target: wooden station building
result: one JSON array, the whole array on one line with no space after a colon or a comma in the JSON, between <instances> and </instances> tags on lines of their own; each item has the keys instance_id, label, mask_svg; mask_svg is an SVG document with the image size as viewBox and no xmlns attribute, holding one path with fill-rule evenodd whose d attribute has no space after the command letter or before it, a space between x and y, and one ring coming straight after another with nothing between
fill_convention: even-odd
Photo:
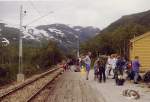
<instances>
[{"instance_id":1,"label":"wooden station building","mask_svg":"<svg viewBox=\"0 0 150 102\"><path fill-rule=\"evenodd\" d=\"M141 70L144 71L150 70L150 32L148 32L144 34L134 38L130 40L131 45L130 48L130 55L129 53L130 57L130 60L133 60L135 56L139 56L139 59L141 63Z\"/></svg>"}]
</instances>

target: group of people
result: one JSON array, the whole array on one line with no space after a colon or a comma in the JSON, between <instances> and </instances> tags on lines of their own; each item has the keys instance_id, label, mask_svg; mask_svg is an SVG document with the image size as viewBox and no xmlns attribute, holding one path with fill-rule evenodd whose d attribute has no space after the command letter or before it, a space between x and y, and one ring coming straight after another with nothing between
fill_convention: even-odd
<instances>
[{"instance_id":1,"label":"group of people","mask_svg":"<svg viewBox=\"0 0 150 102\"><path fill-rule=\"evenodd\" d=\"M141 67L138 56L135 56L135 59L131 61L126 60L125 58L120 56L116 54L112 54L111 56L101 56L99 57L95 60L93 68L94 68L94 80L98 79L100 83L101 81L106 82L106 79L110 78L115 79L115 81L117 85L122 85L126 79L133 79L135 84L138 84L138 79L139 77L140 65ZM89 78L89 74L91 67L91 52L87 52L85 56L83 56L76 61L76 69L73 71L81 71L79 70L84 67L81 66L84 64L86 71L86 80L90 79ZM67 67L64 68L67 69ZM69 65L68 63L67 65Z\"/></svg>"},{"instance_id":2,"label":"group of people","mask_svg":"<svg viewBox=\"0 0 150 102\"><path fill-rule=\"evenodd\" d=\"M133 79L135 84L138 84L139 73L140 69L138 68L140 68L140 64L138 56L135 56L135 59L132 61L127 61L124 57L118 56L114 54L115 55L112 55L108 57L107 57L107 60L105 60L106 58L98 58L95 62L94 65L94 79L98 78L101 83L103 77L103 81L106 82L106 79L111 77L108 76L112 76L112 79L115 79L116 84L118 85L122 85L126 79L131 79L129 80Z\"/></svg>"},{"instance_id":3,"label":"group of people","mask_svg":"<svg viewBox=\"0 0 150 102\"><path fill-rule=\"evenodd\" d=\"M115 54L111 54L113 55L107 57L105 56L104 58L104 56L97 58L95 62L94 63L94 80L98 79L100 83L103 79L103 82L106 82L106 79L110 78L115 79L116 84L118 85L122 85L126 79L134 80L134 84L138 84L139 75L140 67L141 66L139 61L139 57L137 56L135 56L135 59L131 61L129 61L123 57L120 56ZM87 80L90 78L88 78L91 67L91 60L90 58L91 54L89 51L86 56L81 60L84 61L86 70L86 78Z\"/></svg>"}]
</instances>

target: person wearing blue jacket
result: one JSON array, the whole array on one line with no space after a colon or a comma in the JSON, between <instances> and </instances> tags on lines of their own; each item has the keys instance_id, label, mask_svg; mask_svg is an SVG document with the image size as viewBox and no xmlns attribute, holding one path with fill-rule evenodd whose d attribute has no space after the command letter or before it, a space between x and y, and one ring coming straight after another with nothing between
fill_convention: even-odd
<instances>
[{"instance_id":1,"label":"person wearing blue jacket","mask_svg":"<svg viewBox=\"0 0 150 102\"><path fill-rule=\"evenodd\" d=\"M139 57L137 56L135 56L135 58L132 62L132 70L134 74L134 84L138 84L138 80L140 68L141 64L140 66Z\"/></svg>"},{"instance_id":2,"label":"person wearing blue jacket","mask_svg":"<svg viewBox=\"0 0 150 102\"><path fill-rule=\"evenodd\" d=\"M118 76L122 76L123 77L124 66L126 62L125 61L122 57L118 56L117 59L116 63L115 76L115 80L117 85L119 80Z\"/></svg>"}]
</instances>

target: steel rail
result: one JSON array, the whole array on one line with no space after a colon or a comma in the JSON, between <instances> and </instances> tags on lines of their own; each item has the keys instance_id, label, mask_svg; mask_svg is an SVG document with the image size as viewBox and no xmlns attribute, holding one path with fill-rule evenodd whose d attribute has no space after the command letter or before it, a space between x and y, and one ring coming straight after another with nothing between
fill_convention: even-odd
<instances>
[{"instance_id":1,"label":"steel rail","mask_svg":"<svg viewBox=\"0 0 150 102\"><path fill-rule=\"evenodd\" d=\"M61 68L56 68L54 69L53 69L41 74L33 79L25 81L24 83L20 84L17 86L9 90L1 95L0 96L0 101L3 99L7 96L14 93L19 90L33 83L43 77L47 75L48 74L50 74L59 69Z\"/></svg>"}]
</instances>

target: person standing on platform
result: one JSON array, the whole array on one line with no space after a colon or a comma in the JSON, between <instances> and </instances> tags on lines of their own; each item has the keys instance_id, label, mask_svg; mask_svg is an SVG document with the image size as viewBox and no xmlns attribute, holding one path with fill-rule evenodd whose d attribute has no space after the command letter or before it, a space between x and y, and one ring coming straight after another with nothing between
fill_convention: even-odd
<instances>
[{"instance_id":1,"label":"person standing on platform","mask_svg":"<svg viewBox=\"0 0 150 102\"><path fill-rule=\"evenodd\" d=\"M140 66L139 57L137 56L135 56L135 58L132 62L132 70L134 74L134 84L138 84L138 80L140 68L141 64Z\"/></svg>"},{"instance_id":2,"label":"person standing on platform","mask_svg":"<svg viewBox=\"0 0 150 102\"><path fill-rule=\"evenodd\" d=\"M91 52L88 52L84 59L81 59L84 61L86 69L86 80L87 80L90 78L88 77L89 75L91 65L91 61L90 56L91 56Z\"/></svg>"},{"instance_id":3,"label":"person standing on platform","mask_svg":"<svg viewBox=\"0 0 150 102\"><path fill-rule=\"evenodd\" d=\"M97 59L94 63L94 69L93 67L94 71L94 79L95 81L98 77L98 68L97 64L99 60L99 58L97 58Z\"/></svg>"},{"instance_id":4,"label":"person standing on platform","mask_svg":"<svg viewBox=\"0 0 150 102\"><path fill-rule=\"evenodd\" d=\"M110 77L110 73L112 69L112 56L108 56L107 62L106 65L106 75L107 79L109 75Z\"/></svg>"},{"instance_id":5,"label":"person standing on platform","mask_svg":"<svg viewBox=\"0 0 150 102\"><path fill-rule=\"evenodd\" d=\"M105 63L104 59L100 58L100 59L97 63L97 64L99 71L99 82L101 82L102 81L102 77L104 82L106 82L105 68Z\"/></svg>"},{"instance_id":6,"label":"person standing on platform","mask_svg":"<svg viewBox=\"0 0 150 102\"><path fill-rule=\"evenodd\" d=\"M119 77L123 77L123 73L125 62L121 56L118 56L117 59L115 71L115 77L114 75L115 79L117 85L119 81Z\"/></svg>"},{"instance_id":7,"label":"person standing on platform","mask_svg":"<svg viewBox=\"0 0 150 102\"><path fill-rule=\"evenodd\" d=\"M115 79L115 72L117 59L115 55L114 54L112 61L112 67L113 75L113 79Z\"/></svg>"}]
</instances>

